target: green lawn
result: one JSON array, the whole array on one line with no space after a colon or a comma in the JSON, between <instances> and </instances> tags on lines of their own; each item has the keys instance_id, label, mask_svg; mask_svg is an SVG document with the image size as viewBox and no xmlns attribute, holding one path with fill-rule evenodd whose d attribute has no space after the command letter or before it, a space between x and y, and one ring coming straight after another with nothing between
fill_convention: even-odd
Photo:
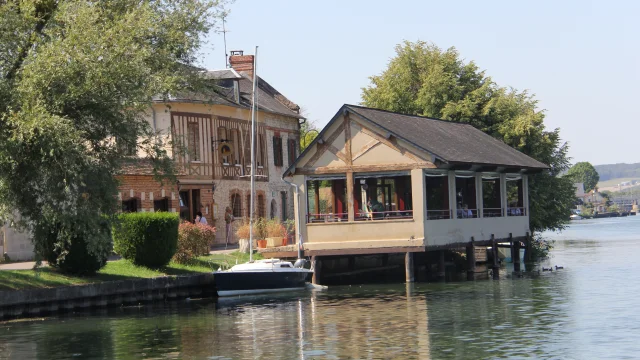
<instances>
[{"instance_id":1,"label":"green lawn","mask_svg":"<svg viewBox=\"0 0 640 360\"><path fill-rule=\"evenodd\" d=\"M166 276L172 276L211 272L220 268L226 269L238 263L246 262L249 258L248 254L235 252L230 254L218 254L200 257L187 265L183 264L171 263L166 267L161 269L151 269L134 265L126 260L111 261L94 276L86 277L73 276L62 274L56 269L47 267L36 270L0 270L0 290L15 290L56 287L108 281ZM258 254L254 254L255 260L262 257Z\"/></svg>"}]
</instances>

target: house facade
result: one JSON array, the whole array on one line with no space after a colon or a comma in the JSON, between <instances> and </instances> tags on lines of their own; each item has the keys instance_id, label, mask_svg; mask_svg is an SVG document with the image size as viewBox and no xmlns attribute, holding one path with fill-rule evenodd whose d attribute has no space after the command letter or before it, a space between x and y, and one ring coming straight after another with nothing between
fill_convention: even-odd
<instances>
[{"instance_id":1,"label":"house facade","mask_svg":"<svg viewBox=\"0 0 640 360\"><path fill-rule=\"evenodd\" d=\"M471 242L479 244L491 241L524 238L529 232L528 176L548 167L469 125L395 113L352 105L344 105L313 142L286 171L300 191L294 212L304 240L304 250L307 255L328 256L425 251L459 247Z\"/></svg>"},{"instance_id":2,"label":"house facade","mask_svg":"<svg viewBox=\"0 0 640 360\"><path fill-rule=\"evenodd\" d=\"M251 109L253 65L254 56L234 51L230 58L231 69L208 71L204 74L218 85L219 91L206 97L195 95L174 96L168 102L158 99L147 117L150 124L171 146L167 150L175 161L178 174L176 183L158 182L153 178L152 169L142 161L133 160L119 175L121 182L118 196L124 211L166 211L179 213L182 219L192 222L199 210L210 224L215 224L220 230L218 240L224 242L224 211L229 206L236 218L248 217L251 201L255 201L256 216L285 220L293 217L293 200L291 187L280 179L285 168L292 163L298 154L300 121L305 120L299 113L299 107L281 94L263 79L259 79L256 145L256 199L251 199L249 182L250 178Z\"/></svg>"}]
</instances>

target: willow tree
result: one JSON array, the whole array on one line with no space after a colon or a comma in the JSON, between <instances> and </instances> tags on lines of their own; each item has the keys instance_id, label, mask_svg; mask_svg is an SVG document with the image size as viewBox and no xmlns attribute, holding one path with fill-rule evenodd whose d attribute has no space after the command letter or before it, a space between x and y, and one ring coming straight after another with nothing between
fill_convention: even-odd
<instances>
[{"instance_id":1,"label":"willow tree","mask_svg":"<svg viewBox=\"0 0 640 360\"><path fill-rule=\"evenodd\" d=\"M371 84L362 89L362 105L398 112L425 116L457 122L468 123L549 166L549 171L531 176L529 184L530 202L530 227L532 231L561 230L570 218L570 210L574 201L574 190L570 180L557 176L568 169L569 161L567 154L568 146L561 141L559 129L547 130L544 124L544 111L538 109L538 102L535 97L527 92L499 86L471 61L465 62L454 48L443 50L434 45L419 41L414 43L406 42L396 47L396 56L390 60L387 68L379 75L370 77Z\"/></svg>"},{"instance_id":2,"label":"willow tree","mask_svg":"<svg viewBox=\"0 0 640 360\"><path fill-rule=\"evenodd\" d=\"M204 35L214 26L223 4L215 0L86 0L0 0L0 215L6 220L15 221L33 233L36 250L40 252L45 241L53 235L55 247L63 249L76 239L85 239L89 253L103 257L111 251L110 237L105 223L116 210L117 181L114 176L123 164L127 148L136 147L158 166L170 164L163 147L143 117L149 111L153 96L165 96L198 86L197 70L194 66Z\"/></svg>"}]
</instances>

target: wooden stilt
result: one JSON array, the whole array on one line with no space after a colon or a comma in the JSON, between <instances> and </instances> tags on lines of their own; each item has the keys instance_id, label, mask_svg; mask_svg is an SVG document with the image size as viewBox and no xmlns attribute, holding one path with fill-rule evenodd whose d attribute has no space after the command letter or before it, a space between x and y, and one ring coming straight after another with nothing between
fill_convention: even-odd
<instances>
[{"instance_id":1,"label":"wooden stilt","mask_svg":"<svg viewBox=\"0 0 640 360\"><path fill-rule=\"evenodd\" d=\"M321 278L322 263L319 257L313 256L312 257L312 261L311 259L313 271L312 282L314 284L320 284Z\"/></svg>"},{"instance_id":2,"label":"wooden stilt","mask_svg":"<svg viewBox=\"0 0 640 360\"><path fill-rule=\"evenodd\" d=\"M514 271L516 272L520 272L521 270L520 249L520 242L521 241L517 240L513 243L513 249L514 254L513 261Z\"/></svg>"},{"instance_id":3,"label":"wooden stilt","mask_svg":"<svg viewBox=\"0 0 640 360\"><path fill-rule=\"evenodd\" d=\"M525 247L524 262L526 263L530 263L531 261L532 250L531 248L532 244L532 240L531 236L529 232L526 233Z\"/></svg>"},{"instance_id":4,"label":"wooden stilt","mask_svg":"<svg viewBox=\"0 0 640 360\"><path fill-rule=\"evenodd\" d=\"M492 244L493 262L492 267L493 279L497 280L498 278L499 280L499 256L497 242L495 238L494 234L491 235Z\"/></svg>"},{"instance_id":5,"label":"wooden stilt","mask_svg":"<svg viewBox=\"0 0 640 360\"><path fill-rule=\"evenodd\" d=\"M405 256L405 262L406 282L410 283L414 282L414 274L413 257L413 253L407 252Z\"/></svg>"},{"instance_id":6,"label":"wooden stilt","mask_svg":"<svg viewBox=\"0 0 640 360\"><path fill-rule=\"evenodd\" d=\"M467 248L466 246L467 266L468 267L467 274L467 280L471 280L470 281L475 279L475 266L476 268L475 249L474 240L472 237L472 241L468 243Z\"/></svg>"},{"instance_id":7,"label":"wooden stilt","mask_svg":"<svg viewBox=\"0 0 640 360\"><path fill-rule=\"evenodd\" d=\"M446 277L445 256L445 252L446 251L443 250L439 251L438 265L438 268L437 277L439 281L445 281Z\"/></svg>"}]
</instances>

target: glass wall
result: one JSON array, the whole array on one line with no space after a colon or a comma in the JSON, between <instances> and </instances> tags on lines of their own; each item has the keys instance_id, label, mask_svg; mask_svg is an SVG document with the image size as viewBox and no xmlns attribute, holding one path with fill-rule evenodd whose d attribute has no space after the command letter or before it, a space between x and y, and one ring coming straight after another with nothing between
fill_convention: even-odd
<instances>
[{"instance_id":1,"label":"glass wall","mask_svg":"<svg viewBox=\"0 0 640 360\"><path fill-rule=\"evenodd\" d=\"M354 188L354 212L356 221L377 220L405 219L413 217L413 211L411 189L411 175L389 174L372 175L366 174L356 174Z\"/></svg>"},{"instance_id":2,"label":"glass wall","mask_svg":"<svg viewBox=\"0 0 640 360\"><path fill-rule=\"evenodd\" d=\"M427 173L425 179L426 202L427 212L426 216L427 220L450 219L453 217L452 216L449 204L449 193L448 176L446 173L432 174Z\"/></svg>"},{"instance_id":3,"label":"glass wall","mask_svg":"<svg viewBox=\"0 0 640 360\"><path fill-rule=\"evenodd\" d=\"M346 221L348 218L348 211L346 205L346 177L333 177L331 178L326 178L310 180L307 181L307 202L308 206L307 213L307 223L323 222Z\"/></svg>"},{"instance_id":4,"label":"glass wall","mask_svg":"<svg viewBox=\"0 0 640 360\"><path fill-rule=\"evenodd\" d=\"M466 175L460 175L456 174L455 180L456 186L456 200L457 218L463 219L466 218L477 218L479 214L476 204L476 191L475 176L474 174Z\"/></svg>"},{"instance_id":5,"label":"glass wall","mask_svg":"<svg viewBox=\"0 0 640 360\"><path fill-rule=\"evenodd\" d=\"M483 176L482 180L483 210L483 217L499 217L503 216L503 212L501 200L500 181L500 176Z\"/></svg>"},{"instance_id":6,"label":"glass wall","mask_svg":"<svg viewBox=\"0 0 640 360\"><path fill-rule=\"evenodd\" d=\"M507 189L507 205L508 203L507 214L509 216L525 216L524 198L523 191L523 181L521 176L507 176L506 191Z\"/></svg>"}]
</instances>

